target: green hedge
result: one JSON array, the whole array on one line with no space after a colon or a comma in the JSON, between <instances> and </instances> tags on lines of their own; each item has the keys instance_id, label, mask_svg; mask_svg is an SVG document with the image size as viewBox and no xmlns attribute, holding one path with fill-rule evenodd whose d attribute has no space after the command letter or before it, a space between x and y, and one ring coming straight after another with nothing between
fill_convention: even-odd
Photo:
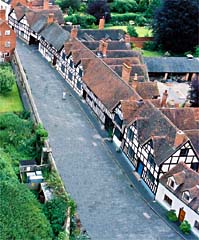
<instances>
[{"instance_id":1,"label":"green hedge","mask_svg":"<svg viewBox=\"0 0 199 240\"><path fill-rule=\"evenodd\" d=\"M83 15L73 14L73 15L65 17L65 22L72 22L74 26L75 25L79 25L84 28L96 23L96 18L93 16L86 14L88 15Z\"/></svg>"},{"instance_id":2,"label":"green hedge","mask_svg":"<svg viewBox=\"0 0 199 240\"><path fill-rule=\"evenodd\" d=\"M118 25L118 23L128 23L129 21L133 21L136 23L134 24L141 25L139 24L143 25L146 24L148 20L145 18L143 14L137 13L127 13L123 14L113 14L111 17L111 21L109 22L115 25Z\"/></svg>"}]
</instances>

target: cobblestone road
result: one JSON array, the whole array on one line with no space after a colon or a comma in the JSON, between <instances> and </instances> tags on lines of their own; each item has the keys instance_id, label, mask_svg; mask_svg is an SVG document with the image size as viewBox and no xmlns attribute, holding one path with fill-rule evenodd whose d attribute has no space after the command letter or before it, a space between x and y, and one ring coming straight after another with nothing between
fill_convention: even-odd
<instances>
[{"instance_id":1,"label":"cobblestone road","mask_svg":"<svg viewBox=\"0 0 199 240\"><path fill-rule=\"evenodd\" d=\"M82 223L93 240L152 240L159 239L164 240L171 239L175 240L180 239L178 235L165 224L148 206L130 186L130 182L117 165L113 156L111 155L99 134L88 119L87 115L80 108L77 99L70 94L70 89L59 75L35 49L26 45L20 41L17 42L17 49L28 78L29 83L41 118L45 127L49 133L49 138L57 166L67 189L78 204L78 212ZM67 92L66 101L62 101L62 92L65 88Z\"/></svg>"}]
</instances>

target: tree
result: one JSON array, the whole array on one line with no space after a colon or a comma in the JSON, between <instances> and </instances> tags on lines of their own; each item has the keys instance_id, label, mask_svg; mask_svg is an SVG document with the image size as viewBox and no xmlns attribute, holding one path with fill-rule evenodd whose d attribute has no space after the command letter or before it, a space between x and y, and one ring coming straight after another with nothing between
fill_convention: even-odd
<instances>
[{"instance_id":1,"label":"tree","mask_svg":"<svg viewBox=\"0 0 199 240\"><path fill-rule=\"evenodd\" d=\"M192 80L191 84L191 88L189 92L189 97L191 105L191 107L199 107L199 74L195 74L194 78Z\"/></svg>"},{"instance_id":2,"label":"tree","mask_svg":"<svg viewBox=\"0 0 199 240\"><path fill-rule=\"evenodd\" d=\"M197 0L165 0L158 9L155 14L153 24L153 30L155 41L166 51L170 51L174 53L180 54L193 49L198 43L198 35L199 23L198 19L199 5Z\"/></svg>"},{"instance_id":3,"label":"tree","mask_svg":"<svg viewBox=\"0 0 199 240\"><path fill-rule=\"evenodd\" d=\"M10 66L6 64L7 65L1 65L0 70L0 93L2 93L3 94L8 92L12 90L12 87L15 81L15 78Z\"/></svg>"},{"instance_id":4,"label":"tree","mask_svg":"<svg viewBox=\"0 0 199 240\"><path fill-rule=\"evenodd\" d=\"M89 14L94 16L97 20L98 23L99 21L102 17L104 17L106 22L108 22L109 21L111 17L110 13L110 9L108 5L106 0L92 0L88 3L88 7L87 11Z\"/></svg>"},{"instance_id":5,"label":"tree","mask_svg":"<svg viewBox=\"0 0 199 240\"><path fill-rule=\"evenodd\" d=\"M74 10L78 10L80 7L80 0L56 0L56 4L58 4L63 11L70 7Z\"/></svg>"}]
</instances>

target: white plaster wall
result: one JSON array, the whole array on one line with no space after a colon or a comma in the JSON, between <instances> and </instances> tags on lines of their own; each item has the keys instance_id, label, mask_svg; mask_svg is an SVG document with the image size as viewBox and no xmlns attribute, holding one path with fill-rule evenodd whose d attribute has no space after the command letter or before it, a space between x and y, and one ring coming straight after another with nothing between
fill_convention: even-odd
<instances>
[{"instance_id":1,"label":"white plaster wall","mask_svg":"<svg viewBox=\"0 0 199 240\"><path fill-rule=\"evenodd\" d=\"M180 209L180 208L184 208L182 209L186 212L185 219L186 220L191 224L192 228L193 233L199 237L199 230L197 230L194 226L194 224L196 219L199 223L199 214L198 214L187 206L186 204L175 196L174 196L172 192L171 192L167 189L160 183L159 183L156 195L156 200L164 207L168 210L174 209L175 210L176 210L177 217ZM164 197L165 193L171 200L172 198L172 205L170 206L169 204L164 201Z\"/></svg>"}]
</instances>

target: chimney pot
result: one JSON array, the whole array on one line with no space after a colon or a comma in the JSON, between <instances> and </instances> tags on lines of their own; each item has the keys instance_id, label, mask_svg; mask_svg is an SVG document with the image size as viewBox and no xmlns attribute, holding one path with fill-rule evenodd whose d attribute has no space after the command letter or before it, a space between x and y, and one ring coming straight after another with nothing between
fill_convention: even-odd
<instances>
[{"instance_id":1,"label":"chimney pot","mask_svg":"<svg viewBox=\"0 0 199 240\"><path fill-rule=\"evenodd\" d=\"M162 97L161 103L161 107L166 107L167 105L168 92L169 91L165 90Z\"/></svg>"},{"instance_id":2,"label":"chimney pot","mask_svg":"<svg viewBox=\"0 0 199 240\"><path fill-rule=\"evenodd\" d=\"M104 28L105 22L105 18L103 16L99 21L99 30L103 30Z\"/></svg>"},{"instance_id":3,"label":"chimney pot","mask_svg":"<svg viewBox=\"0 0 199 240\"><path fill-rule=\"evenodd\" d=\"M49 13L48 18L48 24L50 24L54 22L54 13Z\"/></svg>"},{"instance_id":4,"label":"chimney pot","mask_svg":"<svg viewBox=\"0 0 199 240\"><path fill-rule=\"evenodd\" d=\"M46 10L49 8L49 1L48 0L44 0L43 3L43 9Z\"/></svg>"},{"instance_id":5,"label":"chimney pot","mask_svg":"<svg viewBox=\"0 0 199 240\"><path fill-rule=\"evenodd\" d=\"M183 143L185 139L185 135L183 131L180 130L176 132L176 133L174 144L175 149L176 148Z\"/></svg>"},{"instance_id":6,"label":"chimney pot","mask_svg":"<svg viewBox=\"0 0 199 240\"><path fill-rule=\"evenodd\" d=\"M70 35L71 39L76 38L77 38L78 30L79 29L75 26L73 26L71 30L71 34Z\"/></svg>"},{"instance_id":7,"label":"chimney pot","mask_svg":"<svg viewBox=\"0 0 199 240\"><path fill-rule=\"evenodd\" d=\"M131 69L131 65L130 62L125 62L124 64L123 62L122 71L122 78L125 82L129 84L130 78Z\"/></svg>"}]
</instances>

